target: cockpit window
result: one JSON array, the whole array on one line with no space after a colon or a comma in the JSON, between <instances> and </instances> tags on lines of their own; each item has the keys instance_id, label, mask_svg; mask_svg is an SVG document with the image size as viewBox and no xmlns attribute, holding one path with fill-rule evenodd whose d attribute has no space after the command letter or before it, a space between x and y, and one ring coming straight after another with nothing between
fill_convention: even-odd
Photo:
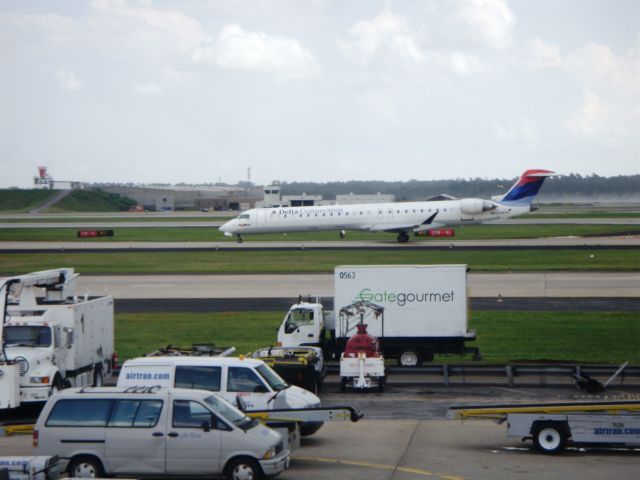
<instances>
[{"instance_id":1,"label":"cockpit window","mask_svg":"<svg viewBox=\"0 0 640 480\"><path fill-rule=\"evenodd\" d=\"M248 214L242 214L238 216L237 219L249 219L250 217L250 215Z\"/></svg>"}]
</instances>

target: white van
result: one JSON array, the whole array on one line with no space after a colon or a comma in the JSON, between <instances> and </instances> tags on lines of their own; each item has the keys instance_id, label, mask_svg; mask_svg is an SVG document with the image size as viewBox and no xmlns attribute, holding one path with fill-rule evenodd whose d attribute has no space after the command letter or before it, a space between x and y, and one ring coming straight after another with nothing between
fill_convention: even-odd
<instances>
[{"instance_id":1,"label":"white van","mask_svg":"<svg viewBox=\"0 0 640 480\"><path fill-rule=\"evenodd\" d=\"M289 385L262 360L242 357L200 357L178 356L161 356L159 357L142 357L129 360L124 363L118 377L117 385L121 387L138 386L155 386L185 388L193 388L212 391L217 393L230 403L238 405L239 397L246 411L261 410L316 408L321 406L319 398L312 393L297 386ZM303 436L314 434L324 422L306 422L301 425L300 431Z\"/></svg>"},{"instance_id":2,"label":"white van","mask_svg":"<svg viewBox=\"0 0 640 480\"><path fill-rule=\"evenodd\" d=\"M207 476L224 474L228 479L251 478L256 479L280 474L289 465L289 450L284 447L282 435L252 419L218 396L207 391L186 389L170 389L150 387L86 387L82 389L66 389L49 398L36 423L33 436L36 455L55 455L68 460L67 469L71 477L101 477L107 475L153 476Z\"/></svg>"}]
</instances>

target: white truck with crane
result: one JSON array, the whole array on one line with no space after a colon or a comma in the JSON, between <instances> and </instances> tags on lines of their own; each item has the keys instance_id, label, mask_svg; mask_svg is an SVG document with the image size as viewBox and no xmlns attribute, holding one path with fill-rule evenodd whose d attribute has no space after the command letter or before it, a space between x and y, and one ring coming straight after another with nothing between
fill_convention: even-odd
<instances>
[{"instance_id":1,"label":"white truck with crane","mask_svg":"<svg viewBox=\"0 0 640 480\"><path fill-rule=\"evenodd\" d=\"M0 279L0 389L0 409L16 408L25 402L43 402L58 390L73 386L102 385L104 376L111 374L116 357L114 350L114 302L110 295L92 298L87 294L80 298L75 295L77 275L72 268L59 268Z\"/></svg>"}]
</instances>

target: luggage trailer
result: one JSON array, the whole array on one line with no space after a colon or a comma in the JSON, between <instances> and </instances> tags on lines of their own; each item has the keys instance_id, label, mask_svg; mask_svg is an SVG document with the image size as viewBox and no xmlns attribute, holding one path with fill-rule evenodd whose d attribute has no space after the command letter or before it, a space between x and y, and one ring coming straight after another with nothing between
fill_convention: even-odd
<instances>
[{"instance_id":1,"label":"luggage trailer","mask_svg":"<svg viewBox=\"0 0 640 480\"><path fill-rule=\"evenodd\" d=\"M624 401L590 402L484 405L454 405L449 408L446 415L448 419L490 419L499 424L507 422L507 437L520 437L523 441L531 439L539 452L549 454L561 452L569 442L576 444L615 446L640 446L640 400Z\"/></svg>"}]
</instances>

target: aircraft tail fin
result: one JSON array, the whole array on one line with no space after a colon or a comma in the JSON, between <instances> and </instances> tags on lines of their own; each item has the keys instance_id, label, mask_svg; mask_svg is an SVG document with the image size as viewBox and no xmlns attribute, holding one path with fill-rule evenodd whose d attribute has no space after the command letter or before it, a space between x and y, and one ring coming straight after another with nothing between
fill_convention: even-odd
<instances>
[{"instance_id":1,"label":"aircraft tail fin","mask_svg":"<svg viewBox=\"0 0 640 480\"><path fill-rule=\"evenodd\" d=\"M507 203L515 205L530 205L540 189L546 178L555 174L555 172L544 170L528 170L523 173L515 184L511 187L507 193L501 196L492 197L492 200L502 203Z\"/></svg>"}]
</instances>

